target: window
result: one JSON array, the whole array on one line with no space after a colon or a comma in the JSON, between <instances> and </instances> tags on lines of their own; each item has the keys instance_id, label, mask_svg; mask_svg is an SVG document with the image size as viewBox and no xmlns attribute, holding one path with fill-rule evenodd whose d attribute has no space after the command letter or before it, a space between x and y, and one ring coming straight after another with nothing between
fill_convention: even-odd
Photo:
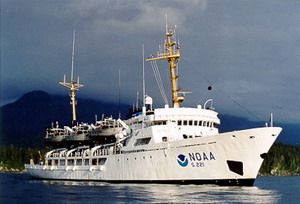
<instances>
[{"instance_id":1,"label":"window","mask_svg":"<svg viewBox=\"0 0 300 204\"><path fill-rule=\"evenodd\" d=\"M137 146L141 145L145 145L149 143L151 139L152 138L143 138L141 139L137 139L134 145Z\"/></svg>"},{"instance_id":2,"label":"window","mask_svg":"<svg viewBox=\"0 0 300 204\"><path fill-rule=\"evenodd\" d=\"M74 160L72 159L68 159L67 161L67 165L70 166L74 166Z\"/></svg>"},{"instance_id":3,"label":"window","mask_svg":"<svg viewBox=\"0 0 300 204\"><path fill-rule=\"evenodd\" d=\"M193 121L191 119L189 122L190 127L191 126L193 125Z\"/></svg>"},{"instance_id":4,"label":"window","mask_svg":"<svg viewBox=\"0 0 300 204\"><path fill-rule=\"evenodd\" d=\"M60 166L65 166L65 160L60 160Z\"/></svg>"},{"instance_id":5,"label":"window","mask_svg":"<svg viewBox=\"0 0 300 204\"><path fill-rule=\"evenodd\" d=\"M183 134L183 138L186 139L189 137L185 134Z\"/></svg>"},{"instance_id":6,"label":"window","mask_svg":"<svg viewBox=\"0 0 300 204\"><path fill-rule=\"evenodd\" d=\"M177 125L180 126L182 125L182 121L180 119L178 122L177 120Z\"/></svg>"},{"instance_id":7,"label":"window","mask_svg":"<svg viewBox=\"0 0 300 204\"><path fill-rule=\"evenodd\" d=\"M168 140L168 138L166 137L162 137L162 142L167 142Z\"/></svg>"},{"instance_id":8,"label":"window","mask_svg":"<svg viewBox=\"0 0 300 204\"><path fill-rule=\"evenodd\" d=\"M166 125L167 123L167 121L156 121L155 120L154 125Z\"/></svg>"},{"instance_id":9,"label":"window","mask_svg":"<svg viewBox=\"0 0 300 204\"><path fill-rule=\"evenodd\" d=\"M76 165L81 166L82 164L82 159L77 159L76 161Z\"/></svg>"},{"instance_id":10,"label":"window","mask_svg":"<svg viewBox=\"0 0 300 204\"><path fill-rule=\"evenodd\" d=\"M185 119L183 122L184 127L185 126L187 125L187 121Z\"/></svg>"},{"instance_id":11,"label":"window","mask_svg":"<svg viewBox=\"0 0 300 204\"><path fill-rule=\"evenodd\" d=\"M98 161L98 165L104 165L107 159L108 158L99 158ZM119 161L119 160L118 159L118 161Z\"/></svg>"},{"instance_id":12,"label":"window","mask_svg":"<svg viewBox=\"0 0 300 204\"><path fill-rule=\"evenodd\" d=\"M84 165L88 166L89 164L89 159L85 159L84 161Z\"/></svg>"},{"instance_id":13,"label":"window","mask_svg":"<svg viewBox=\"0 0 300 204\"><path fill-rule=\"evenodd\" d=\"M199 126L202 126L202 121L199 121Z\"/></svg>"},{"instance_id":14,"label":"window","mask_svg":"<svg viewBox=\"0 0 300 204\"><path fill-rule=\"evenodd\" d=\"M97 159L92 159L92 165L97 165Z\"/></svg>"},{"instance_id":15,"label":"window","mask_svg":"<svg viewBox=\"0 0 300 204\"><path fill-rule=\"evenodd\" d=\"M198 126L198 121L194 121L194 126Z\"/></svg>"}]
</instances>

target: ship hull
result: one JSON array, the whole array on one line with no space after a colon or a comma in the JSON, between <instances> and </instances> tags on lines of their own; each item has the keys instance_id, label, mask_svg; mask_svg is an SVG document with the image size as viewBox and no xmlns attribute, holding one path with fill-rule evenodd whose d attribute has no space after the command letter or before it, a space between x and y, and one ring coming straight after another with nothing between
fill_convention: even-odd
<instances>
[{"instance_id":1,"label":"ship hull","mask_svg":"<svg viewBox=\"0 0 300 204\"><path fill-rule=\"evenodd\" d=\"M256 178L261 165L270 148L278 136L282 128L270 127L268 128L258 128L224 133L213 136L194 138L166 143L160 143L151 147L147 146L147 149L102 156L98 158L105 159L105 163L101 165L77 166L56 166L34 165L26 165L27 172L33 177L41 179L83 180L103 181L107 182L150 183L170 183L193 184L206 184L229 185L252 186Z\"/></svg>"}]
</instances>

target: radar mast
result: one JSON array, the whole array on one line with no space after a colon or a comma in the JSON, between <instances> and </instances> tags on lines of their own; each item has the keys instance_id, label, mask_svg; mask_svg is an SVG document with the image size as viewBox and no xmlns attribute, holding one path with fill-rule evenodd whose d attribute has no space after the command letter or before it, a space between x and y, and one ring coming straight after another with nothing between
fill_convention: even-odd
<instances>
[{"instance_id":1,"label":"radar mast","mask_svg":"<svg viewBox=\"0 0 300 204\"><path fill-rule=\"evenodd\" d=\"M70 103L72 107L72 127L77 125L76 110L76 108L77 102L75 98L76 96L75 91L78 91L79 89L79 88L83 87L83 84L80 84L79 81L79 75L77 81L74 80L74 62L75 44L75 29L73 32L73 43L72 58L71 75L71 80L70 82L66 82L66 75L64 75L64 80L63 82L59 82L59 84L64 86L70 89L71 91L71 93L69 95L71 99L71 101Z\"/></svg>"},{"instance_id":2,"label":"radar mast","mask_svg":"<svg viewBox=\"0 0 300 204\"><path fill-rule=\"evenodd\" d=\"M164 44L164 49L161 53L160 51L157 53L157 57L147 59L146 61L150 61L154 60L163 59L167 60L169 64L170 73L172 89L172 97L173 107L178 108L180 105L184 100L184 96L185 92L179 92L181 89L177 87L177 79L180 77L176 74L175 70L177 66L180 56L180 47L178 43L172 38L175 32L175 28L166 26L166 40ZM182 95L180 96L177 94L181 93Z\"/></svg>"}]
</instances>

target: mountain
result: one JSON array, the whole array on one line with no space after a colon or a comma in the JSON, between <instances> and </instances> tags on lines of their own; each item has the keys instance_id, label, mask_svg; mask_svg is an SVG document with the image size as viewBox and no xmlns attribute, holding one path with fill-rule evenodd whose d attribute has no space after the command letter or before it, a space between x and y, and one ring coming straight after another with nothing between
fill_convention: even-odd
<instances>
[{"instance_id":1,"label":"mountain","mask_svg":"<svg viewBox=\"0 0 300 204\"><path fill-rule=\"evenodd\" d=\"M70 125L72 116L69 96L60 96L50 95L43 91L34 91L24 95L19 99L13 103L5 105L0 108L1 117L0 118L0 144L6 146L12 144L18 147L42 148L44 146L45 126L51 126L52 121L53 122L59 121L59 126ZM87 99L78 98L77 117L79 122L83 122L94 123L96 114L98 115L98 119L100 119L102 114L106 116L112 115L114 118L118 118L119 109L119 105L112 103ZM260 122L250 121L244 118L228 115L219 114L221 121L220 132L224 132L249 128L260 127L264 125ZM283 131L278 140L286 144L299 144L300 140L299 136L300 130L299 124L275 124L278 126L283 127ZM125 104L121 104L120 107L122 115L125 116L131 106Z\"/></svg>"}]
</instances>

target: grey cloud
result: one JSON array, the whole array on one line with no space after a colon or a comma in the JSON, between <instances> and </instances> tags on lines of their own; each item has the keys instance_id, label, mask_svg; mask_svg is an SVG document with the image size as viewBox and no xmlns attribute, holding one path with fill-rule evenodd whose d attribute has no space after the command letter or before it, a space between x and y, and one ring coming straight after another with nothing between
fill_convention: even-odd
<instances>
[{"instance_id":1,"label":"grey cloud","mask_svg":"<svg viewBox=\"0 0 300 204\"><path fill-rule=\"evenodd\" d=\"M3 0L1 7L1 85L2 103L18 97L22 94L35 89L41 89L51 93L67 94L65 89L57 84L65 74L69 75L71 63L72 31L76 30L75 75L79 75L84 86L77 96L114 101L118 101L118 69L122 71L122 101L131 104L134 100L136 92L141 90L141 72L142 62L141 45L144 44L146 57L156 53L158 46L163 40L166 14L170 25L177 25L177 36L180 40L182 56L180 63L180 87L193 92L186 97L185 105L195 106L204 94L215 99L216 109L228 113L237 113L236 108L222 102L230 103L230 97L247 107L257 115L264 115L275 109L278 120L300 121L299 114L294 110L299 108L299 96L300 28L298 24L300 17L299 9L300 3L269 2L259 1L215 1L195 0L187 2L179 0L169 1L140 1L136 0L124 1L74 0L39 1L33 0L22 1L12 0ZM153 97L156 104L163 105L150 65L146 63L146 75L147 92ZM170 88L166 63L161 61L159 65L166 88ZM207 94L206 87L212 85L217 87ZM251 117L241 110L240 115Z\"/></svg>"}]
</instances>

